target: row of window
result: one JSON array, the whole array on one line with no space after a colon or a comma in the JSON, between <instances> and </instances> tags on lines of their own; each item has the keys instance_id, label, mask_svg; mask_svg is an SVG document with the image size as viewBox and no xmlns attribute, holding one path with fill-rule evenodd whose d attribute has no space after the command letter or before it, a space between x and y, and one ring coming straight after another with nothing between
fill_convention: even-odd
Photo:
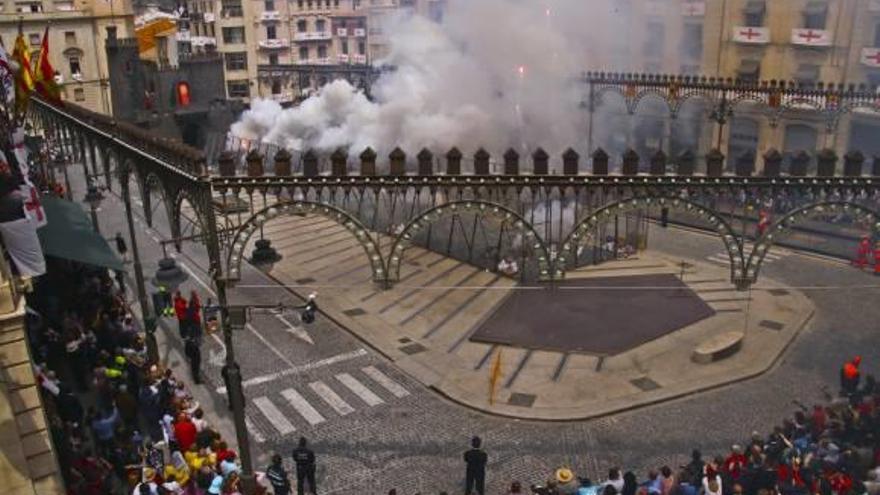
<instances>
[{"instance_id":1,"label":"row of window","mask_svg":"<svg viewBox=\"0 0 880 495\"><path fill-rule=\"evenodd\" d=\"M801 13L803 21L801 26L806 29L815 29L824 30L827 24L828 12L828 3L824 0L810 0ZM743 12L743 17L744 25L748 27L763 27L766 15L766 2L763 0L749 0Z\"/></svg>"},{"instance_id":2,"label":"row of window","mask_svg":"<svg viewBox=\"0 0 880 495\"><path fill-rule=\"evenodd\" d=\"M321 9L322 7L327 9L332 8L340 8L340 0L298 0L297 5L298 9Z\"/></svg>"}]
</instances>

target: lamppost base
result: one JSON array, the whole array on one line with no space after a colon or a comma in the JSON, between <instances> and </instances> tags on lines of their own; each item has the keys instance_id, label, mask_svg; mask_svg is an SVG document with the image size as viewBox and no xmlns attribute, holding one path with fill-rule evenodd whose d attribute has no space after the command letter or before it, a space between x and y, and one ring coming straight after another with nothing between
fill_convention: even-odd
<instances>
[{"instance_id":1,"label":"lamppost base","mask_svg":"<svg viewBox=\"0 0 880 495\"><path fill-rule=\"evenodd\" d=\"M251 258L251 263L258 265L263 264L270 264L278 261L282 258L275 249L271 245L271 241L267 239L260 239L255 242L255 248L252 253Z\"/></svg>"},{"instance_id":2,"label":"lamppost base","mask_svg":"<svg viewBox=\"0 0 880 495\"><path fill-rule=\"evenodd\" d=\"M187 274L182 271L177 265L174 259L165 257L159 260L158 265L159 267L152 281L153 285L165 287L167 289L172 289L176 287L188 278Z\"/></svg>"}]
</instances>

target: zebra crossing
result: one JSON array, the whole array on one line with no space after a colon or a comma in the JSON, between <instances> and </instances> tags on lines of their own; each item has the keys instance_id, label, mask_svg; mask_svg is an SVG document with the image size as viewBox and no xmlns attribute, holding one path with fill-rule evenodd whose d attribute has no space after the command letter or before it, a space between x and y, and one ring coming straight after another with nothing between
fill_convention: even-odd
<instances>
[{"instance_id":1,"label":"zebra crossing","mask_svg":"<svg viewBox=\"0 0 880 495\"><path fill-rule=\"evenodd\" d=\"M356 412L358 407L370 408L382 405L389 401L410 396L410 391L375 366L370 365L361 368L357 371L337 373L325 381L314 381L298 389L290 387L280 391L277 398L265 396L254 397L251 401L255 410L266 422L272 426L277 434L283 436L296 432L298 428L311 427L327 422L331 415L343 417ZM266 437L254 421L249 420L245 423L252 436L259 443L264 442ZM292 411L287 415L282 409Z\"/></svg>"},{"instance_id":2,"label":"zebra crossing","mask_svg":"<svg viewBox=\"0 0 880 495\"><path fill-rule=\"evenodd\" d=\"M790 253L780 248L774 247L765 254L763 263L769 264L782 259ZM707 261L717 264L722 265L726 267L730 265L730 259L727 251L722 250L707 257ZM754 248L754 243L746 242L743 247L743 251L747 261L749 256Z\"/></svg>"}]
</instances>

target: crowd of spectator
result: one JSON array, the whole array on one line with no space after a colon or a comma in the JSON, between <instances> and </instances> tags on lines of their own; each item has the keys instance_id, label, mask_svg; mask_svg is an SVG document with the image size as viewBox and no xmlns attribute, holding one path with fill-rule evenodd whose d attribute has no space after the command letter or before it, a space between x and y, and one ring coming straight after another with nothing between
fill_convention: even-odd
<instances>
[{"instance_id":1,"label":"crowd of spectator","mask_svg":"<svg viewBox=\"0 0 880 495\"><path fill-rule=\"evenodd\" d=\"M208 422L202 409L173 371L149 360L143 335L136 326L122 290L114 282L107 270L50 258L48 274L40 279L28 302L27 329L51 433L68 493L74 495L123 494L144 495L185 494L238 494L238 474L240 470L236 455Z\"/></svg>"}]
</instances>

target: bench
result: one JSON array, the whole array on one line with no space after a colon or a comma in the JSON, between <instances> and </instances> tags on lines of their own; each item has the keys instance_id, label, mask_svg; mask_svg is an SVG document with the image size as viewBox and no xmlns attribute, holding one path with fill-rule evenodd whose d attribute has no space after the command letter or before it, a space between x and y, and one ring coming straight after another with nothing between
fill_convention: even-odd
<instances>
[{"instance_id":1,"label":"bench","mask_svg":"<svg viewBox=\"0 0 880 495\"><path fill-rule=\"evenodd\" d=\"M741 347L744 337L744 333L740 331L730 331L715 336L703 342L695 348L692 356L692 360L697 363L704 364L708 364L728 357L736 353Z\"/></svg>"}]
</instances>

